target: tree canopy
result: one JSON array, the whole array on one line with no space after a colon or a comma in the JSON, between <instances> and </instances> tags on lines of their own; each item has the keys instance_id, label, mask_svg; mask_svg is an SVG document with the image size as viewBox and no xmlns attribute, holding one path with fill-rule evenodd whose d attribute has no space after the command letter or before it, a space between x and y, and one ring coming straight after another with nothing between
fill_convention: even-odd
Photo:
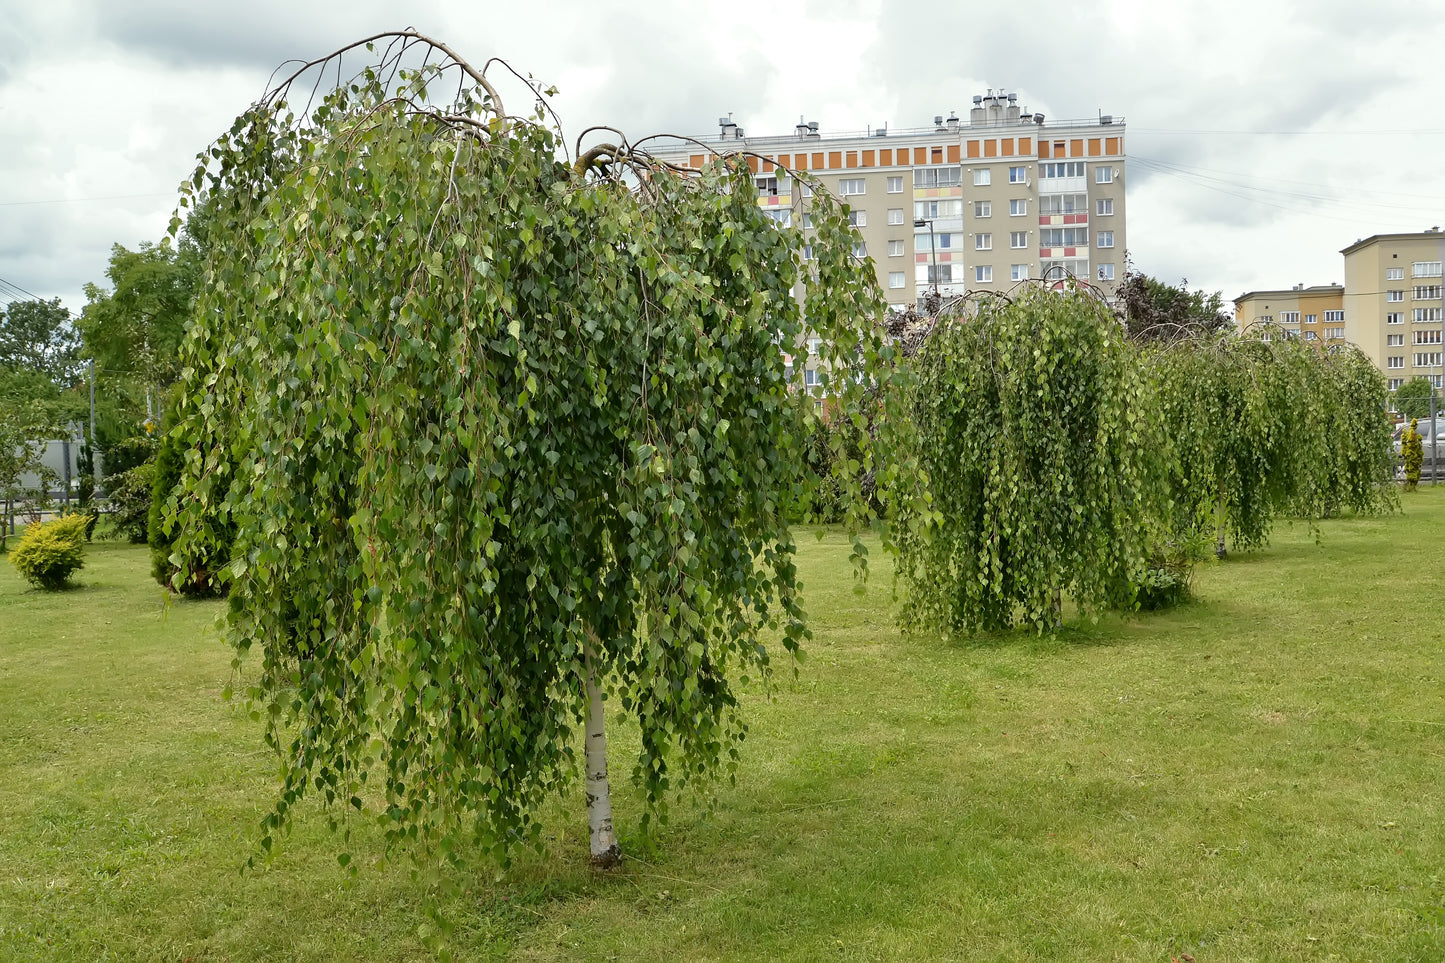
<instances>
[{"instance_id":1,"label":"tree canopy","mask_svg":"<svg viewBox=\"0 0 1445 963\"><path fill-rule=\"evenodd\" d=\"M1223 308L1222 292L1209 293L1189 290L1187 278L1176 286L1153 278L1129 267L1117 291L1128 336L1136 342L1171 342L1181 339L1220 334L1234 329L1233 319Z\"/></svg>"},{"instance_id":2,"label":"tree canopy","mask_svg":"<svg viewBox=\"0 0 1445 963\"><path fill-rule=\"evenodd\" d=\"M1437 410L1442 407L1438 394L1428 378L1424 376L1417 376L1403 383L1394 393L1394 406L1405 419L1414 419L1429 418L1431 414L1431 398L1435 395L1435 406Z\"/></svg>"},{"instance_id":3,"label":"tree canopy","mask_svg":"<svg viewBox=\"0 0 1445 963\"><path fill-rule=\"evenodd\" d=\"M575 777L585 721L587 795L606 791L595 766L604 697L640 725L641 749L631 768L653 811L664 814L667 794L731 764L744 733L735 686L769 673L778 650L796 651L806 632L783 496L802 476L809 398L781 355L805 336L799 294L806 289L809 329L823 339L829 392L845 416L864 405L891 350L875 325L884 308L842 206L816 185L811 257L759 210L746 158L723 158L694 173L660 163L626 140L566 151L540 91L531 119L508 116L492 83L440 43L409 32L390 36L372 64L298 113L288 106L294 76L245 113L203 156L187 194L214 204L194 325L184 345L179 432L190 444L173 511L177 559L206 556L209 519L229 517L236 533L228 633L239 653L260 649L262 666L247 694L263 711L286 775L270 830L308 793L375 814L390 838L450 858L471 838L499 851L537 837L536 804Z\"/></svg>"}]
</instances>

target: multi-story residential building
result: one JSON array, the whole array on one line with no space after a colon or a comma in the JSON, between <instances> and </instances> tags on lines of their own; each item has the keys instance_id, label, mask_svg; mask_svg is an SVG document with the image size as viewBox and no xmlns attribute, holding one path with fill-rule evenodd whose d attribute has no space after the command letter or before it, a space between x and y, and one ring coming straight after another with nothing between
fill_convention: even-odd
<instances>
[{"instance_id":1,"label":"multi-story residential building","mask_svg":"<svg viewBox=\"0 0 1445 963\"><path fill-rule=\"evenodd\" d=\"M1445 235L1438 227L1419 233L1382 234L1363 239L1343 249L1345 285L1298 287L1288 291L1253 291L1235 298L1236 323L1242 330L1254 322L1270 321L1307 340L1345 340L1359 347L1384 374L1391 391L1416 376L1425 376L1437 387L1442 387L1442 306L1442 264L1445 260Z\"/></svg>"},{"instance_id":2,"label":"multi-story residential building","mask_svg":"<svg viewBox=\"0 0 1445 963\"><path fill-rule=\"evenodd\" d=\"M1445 234L1434 228L1421 233L1374 235L1344 248L1345 272L1344 314L1347 339L1361 348L1385 374L1392 389L1417 376L1425 376L1437 387L1442 387L1442 264L1445 259Z\"/></svg>"},{"instance_id":3,"label":"multi-story residential building","mask_svg":"<svg viewBox=\"0 0 1445 963\"><path fill-rule=\"evenodd\" d=\"M1287 336L1320 342L1345 339L1344 287L1336 284L1306 287L1301 284L1289 290L1250 291L1234 298L1236 324L1242 331L1253 325L1262 325L1261 336L1270 340L1279 329Z\"/></svg>"},{"instance_id":4,"label":"multi-story residential building","mask_svg":"<svg viewBox=\"0 0 1445 963\"><path fill-rule=\"evenodd\" d=\"M1004 291L1026 279L1088 279L1112 296L1123 277L1126 244L1124 119L1105 115L1085 121L1046 122L1044 116L1019 107L1016 95L992 91L974 98L967 122L950 113L926 127L823 135L816 123L799 122L792 136L748 136L730 117L721 119L717 152L748 151L759 195L758 201L781 225L809 229L807 194L785 171L809 171L847 204L863 240L856 254L871 261L889 304L902 308L935 287L944 296L974 291ZM655 152L668 160L699 168L709 158L695 143Z\"/></svg>"}]
</instances>

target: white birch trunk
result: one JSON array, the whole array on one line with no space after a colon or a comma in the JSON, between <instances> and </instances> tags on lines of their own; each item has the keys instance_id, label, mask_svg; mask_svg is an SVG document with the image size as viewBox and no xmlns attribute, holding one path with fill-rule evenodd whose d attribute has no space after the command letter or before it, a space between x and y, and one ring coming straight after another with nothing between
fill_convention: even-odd
<instances>
[{"instance_id":1,"label":"white birch trunk","mask_svg":"<svg viewBox=\"0 0 1445 963\"><path fill-rule=\"evenodd\" d=\"M584 649L585 682L588 705L585 741L585 786L589 823L591 864L596 868L609 869L619 865L621 853L613 829L607 766L607 751L604 704L601 690L598 684L592 648L590 642Z\"/></svg>"}]
</instances>

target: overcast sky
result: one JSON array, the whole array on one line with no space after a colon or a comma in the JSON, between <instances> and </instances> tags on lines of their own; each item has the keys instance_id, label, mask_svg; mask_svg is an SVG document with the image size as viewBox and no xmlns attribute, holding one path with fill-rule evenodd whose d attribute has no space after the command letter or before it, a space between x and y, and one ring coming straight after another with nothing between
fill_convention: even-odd
<instances>
[{"instance_id":1,"label":"overcast sky","mask_svg":"<svg viewBox=\"0 0 1445 963\"><path fill-rule=\"evenodd\" d=\"M0 280L80 310L85 282L103 283L110 245L160 240L175 204L175 186L194 168L195 156L264 90L272 70L288 58L312 59L368 34L410 26L439 38L476 65L495 55L560 89L553 105L571 136L592 124L610 124L635 137L654 132L713 133L717 116L731 111L750 134L789 134L801 114L828 131L919 126L952 109L964 116L973 96L991 87L1018 92L1022 104L1055 119L1121 115L1127 120L1129 247L1135 266L1154 276L1233 296L1246 290L1343 281L1341 248L1371 234L1445 226L1445 73L1445 2L1404 0L1280 2L1276 0L1034 0L1024 3L769 0L766 4L556 2L498 3L278 0L0 0Z\"/></svg>"}]
</instances>

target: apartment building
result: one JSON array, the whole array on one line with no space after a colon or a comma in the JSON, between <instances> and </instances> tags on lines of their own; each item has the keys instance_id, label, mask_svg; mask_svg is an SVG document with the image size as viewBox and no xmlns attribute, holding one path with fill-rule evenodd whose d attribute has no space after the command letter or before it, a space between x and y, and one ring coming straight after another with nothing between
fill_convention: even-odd
<instances>
[{"instance_id":1,"label":"apartment building","mask_svg":"<svg viewBox=\"0 0 1445 963\"><path fill-rule=\"evenodd\" d=\"M1016 94L991 91L975 97L967 121L952 113L920 128L824 134L817 123L799 122L791 136L750 136L730 117L720 118L718 139L708 142L720 153L748 151L761 206L784 227L809 229L808 191L787 174L788 170L809 171L847 204L863 240L855 253L871 262L889 303L902 309L935 287L944 297L972 291L1007 291L1023 279L1088 279L1112 295L1123 276L1125 247L1125 143L1123 119L1105 115L1091 120L1046 122L1044 115L1019 106ZM696 144L683 144L654 152L672 162L700 168L709 158Z\"/></svg>"},{"instance_id":2,"label":"apartment building","mask_svg":"<svg viewBox=\"0 0 1445 963\"><path fill-rule=\"evenodd\" d=\"M1272 339L1276 330L1282 329L1284 335L1318 342L1346 340L1346 331L1344 305L1344 287L1337 284L1310 286L1299 284L1288 290L1269 290L1245 292L1234 299L1236 324L1241 331L1254 326L1262 326L1261 337Z\"/></svg>"},{"instance_id":3,"label":"apartment building","mask_svg":"<svg viewBox=\"0 0 1445 963\"><path fill-rule=\"evenodd\" d=\"M1442 264L1445 260L1445 235L1438 227L1418 233L1382 234L1362 239L1343 249L1345 284L1307 287L1299 285L1288 291L1250 291L1235 298L1235 320L1241 331L1253 324L1272 321L1283 328L1286 335L1321 341L1345 340L1359 347L1384 373L1391 391L1416 376L1426 377L1438 388L1442 381Z\"/></svg>"},{"instance_id":4,"label":"apartment building","mask_svg":"<svg viewBox=\"0 0 1445 963\"><path fill-rule=\"evenodd\" d=\"M1442 263L1445 259L1445 234L1434 228L1421 233L1374 235L1344 248L1345 274L1344 306L1347 339L1361 348L1386 375L1391 390L1417 376L1425 376L1437 387L1442 387L1442 293Z\"/></svg>"}]
</instances>

